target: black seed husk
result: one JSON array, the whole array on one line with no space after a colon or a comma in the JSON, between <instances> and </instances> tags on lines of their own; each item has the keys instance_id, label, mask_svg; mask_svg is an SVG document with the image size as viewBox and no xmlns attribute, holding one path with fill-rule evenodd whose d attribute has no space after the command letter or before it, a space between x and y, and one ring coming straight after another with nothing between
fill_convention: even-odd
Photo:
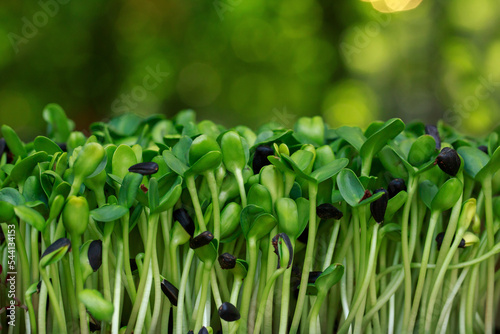
<instances>
[{"instance_id":1,"label":"black seed husk","mask_svg":"<svg viewBox=\"0 0 500 334\"><path fill-rule=\"evenodd\" d=\"M50 245L44 252L40 258L40 260L45 256L63 247L67 247L67 246L71 247L71 243L69 239L65 238L60 238Z\"/></svg>"},{"instance_id":2,"label":"black seed husk","mask_svg":"<svg viewBox=\"0 0 500 334\"><path fill-rule=\"evenodd\" d=\"M100 323L92 321L89 321L89 331L91 332L95 332L100 330L101 328Z\"/></svg>"},{"instance_id":3,"label":"black seed husk","mask_svg":"<svg viewBox=\"0 0 500 334\"><path fill-rule=\"evenodd\" d=\"M328 219L333 219L338 220L342 218L343 217L343 213L338 209L336 207L329 203L324 203L316 207L316 212L319 218L327 220Z\"/></svg>"},{"instance_id":4,"label":"black seed husk","mask_svg":"<svg viewBox=\"0 0 500 334\"><path fill-rule=\"evenodd\" d=\"M231 322L236 321L240 319L240 313L238 309L232 304L228 302L225 302L219 307L218 312L220 318L228 322Z\"/></svg>"},{"instance_id":5,"label":"black seed husk","mask_svg":"<svg viewBox=\"0 0 500 334\"><path fill-rule=\"evenodd\" d=\"M132 259L129 259L130 266L131 268L131 272L133 272L137 270L138 268L135 258L130 258Z\"/></svg>"},{"instance_id":6,"label":"black seed husk","mask_svg":"<svg viewBox=\"0 0 500 334\"><path fill-rule=\"evenodd\" d=\"M133 165L129 168L129 172L132 172L137 173L143 175L150 175L154 174L158 171L159 167L157 163L153 162L144 162Z\"/></svg>"},{"instance_id":7,"label":"black seed husk","mask_svg":"<svg viewBox=\"0 0 500 334\"><path fill-rule=\"evenodd\" d=\"M322 273L322 271L311 271L310 273L309 271L308 283L314 284L317 279Z\"/></svg>"},{"instance_id":8,"label":"black seed husk","mask_svg":"<svg viewBox=\"0 0 500 334\"><path fill-rule=\"evenodd\" d=\"M229 253L222 253L218 258L219 263L222 269L226 269L226 270L235 268L236 262L236 257Z\"/></svg>"},{"instance_id":9,"label":"black seed husk","mask_svg":"<svg viewBox=\"0 0 500 334\"><path fill-rule=\"evenodd\" d=\"M441 151L437 158L436 157L436 162L442 171L452 176L456 175L460 168L461 162L460 158L455 150L448 147L444 147Z\"/></svg>"},{"instance_id":10,"label":"black seed husk","mask_svg":"<svg viewBox=\"0 0 500 334\"><path fill-rule=\"evenodd\" d=\"M482 151L487 154L488 154L488 147L484 145L482 145L477 148Z\"/></svg>"},{"instance_id":11,"label":"black seed husk","mask_svg":"<svg viewBox=\"0 0 500 334\"><path fill-rule=\"evenodd\" d=\"M267 158L269 156L275 155L274 154L274 152L272 148L267 146L262 145L257 147L255 152L253 161L252 166L254 174L259 174L260 171L262 167L266 166L271 164Z\"/></svg>"},{"instance_id":12,"label":"black seed husk","mask_svg":"<svg viewBox=\"0 0 500 334\"><path fill-rule=\"evenodd\" d=\"M67 144L65 143L57 143L57 144L59 147L63 152L67 152Z\"/></svg>"},{"instance_id":13,"label":"black seed husk","mask_svg":"<svg viewBox=\"0 0 500 334\"><path fill-rule=\"evenodd\" d=\"M162 291L167 297L172 305L177 306L179 290L173 285L171 283L164 279L161 283L161 287Z\"/></svg>"},{"instance_id":14,"label":"black seed husk","mask_svg":"<svg viewBox=\"0 0 500 334\"><path fill-rule=\"evenodd\" d=\"M441 141L437 127L433 125L426 125L425 130L426 134L430 135L435 139L436 145L436 149L438 149L438 151L441 147Z\"/></svg>"},{"instance_id":15,"label":"black seed husk","mask_svg":"<svg viewBox=\"0 0 500 334\"><path fill-rule=\"evenodd\" d=\"M445 234L444 232L440 232L436 237L435 239L437 243L437 249L440 250L444 239ZM465 240L462 238L458 246L460 248L465 248ZM451 243L455 242L454 241L455 236L453 236Z\"/></svg>"},{"instance_id":16,"label":"black seed husk","mask_svg":"<svg viewBox=\"0 0 500 334\"><path fill-rule=\"evenodd\" d=\"M209 333L206 327L202 327L198 333L199 334L209 334Z\"/></svg>"},{"instance_id":17,"label":"black seed husk","mask_svg":"<svg viewBox=\"0 0 500 334\"><path fill-rule=\"evenodd\" d=\"M189 243L190 248L195 249L206 245L210 243L214 238L213 234L209 231L205 231L190 240L190 245Z\"/></svg>"},{"instance_id":18,"label":"black seed husk","mask_svg":"<svg viewBox=\"0 0 500 334\"><path fill-rule=\"evenodd\" d=\"M392 198L402 191L407 191L407 188L404 180L400 178L396 178L391 181L388 186L388 190L389 198Z\"/></svg>"},{"instance_id":19,"label":"black seed husk","mask_svg":"<svg viewBox=\"0 0 500 334\"><path fill-rule=\"evenodd\" d=\"M174 211L173 214L174 219L178 221L181 225L191 237L194 235L195 230L195 226L194 222L187 212L184 208L181 208Z\"/></svg>"},{"instance_id":20,"label":"black seed husk","mask_svg":"<svg viewBox=\"0 0 500 334\"><path fill-rule=\"evenodd\" d=\"M297 239L297 241L301 241L299 242L306 244L308 240L308 228L306 228Z\"/></svg>"},{"instance_id":21,"label":"black seed husk","mask_svg":"<svg viewBox=\"0 0 500 334\"><path fill-rule=\"evenodd\" d=\"M0 158L6 150L6 142L4 138L0 138Z\"/></svg>"},{"instance_id":22,"label":"black seed husk","mask_svg":"<svg viewBox=\"0 0 500 334\"><path fill-rule=\"evenodd\" d=\"M385 193L380 198L370 204L370 210L372 215L377 223L379 223L383 222L387 207L388 203L388 191L382 188L381 189L377 189L374 193L375 194L381 192Z\"/></svg>"},{"instance_id":23,"label":"black seed husk","mask_svg":"<svg viewBox=\"0 0 500 334\"><path fill-rule=\"evenodd\" d=\"M438 233L435 239L435 240L437 243L437 249L440 250L440 248L441 248L445 233L443 232L439 232L441 233Z\"/></svg>"},{"instance_id":24,"label":"black seed husk","mask_svg":"<svg viewBox=\"0 0 500 334\"><path fill-rule=\"evenodd\" d=\"M88 250L88 255L89 263L91 266L94 272L98 270L100 267L102 263L102 241L100 240L95 240L90 243Z\"/></svg>"}]
</instances>

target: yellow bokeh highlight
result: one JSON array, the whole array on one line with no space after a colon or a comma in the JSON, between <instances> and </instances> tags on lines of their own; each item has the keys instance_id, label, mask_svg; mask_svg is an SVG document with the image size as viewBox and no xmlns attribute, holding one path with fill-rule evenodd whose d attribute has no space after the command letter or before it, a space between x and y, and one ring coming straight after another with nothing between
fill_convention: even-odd
<instances>
[{"instance_id":1,"label":"yellow bokeh highlight","mask_svg":"<svg viewBox=\"0 0 500 334\"><path fill-rule=\"evenodd\" d=\"M335 86L327 93L322 106L323 115L330 126L336 127L344 125L357 126L364 128L377 118L378 112L378 102L372 90L360 82L352 80L347 80Z\"/></svg>"},{"instance_id":2,"label":"yellow bokeh highlight","mask_svg":"<svg viewBox=\"0 0 500 334\"><path fill-rule=\"evenodd\" d=\"M468 0L451 0L449 6L449 18L451 23L456 26L465 30L476 31L484 30L495 27L498 21L498 0L476 0L472 1Z\"/></svg>"},{"instance_id":3,"label":"yellow bokeh highlight","mask_svg":"<svg viewBox=\"0 0 500 334\"><path fill-rule=\"evenodd\" d=\"M498 123L498 111L495 107L488 103L481 103L475 110L471 111L469 115L463 119L463 129L465 133L476 136L483 136L491 131L491 126ZM497 117L494 116L497 115Z\"/></svg>"},{"instance_id":4,"label":"yellow bokeh highlight","mask_svg":"<svg viewBox=\"0 0 500 334\"><path fill-rule=\"evenodd\" d=\"M375 9L381 12L386 13L391 13L396 12L407 11L415 8L419 6L422 0L361 0L363 1L370 2Z\"/></svg>"},{"instance_id":5,"label":"yellow bokeh highlight","mask_svg":"<svg viewBox=\"0 0 500 334\"><path fill-rule=\"evenodd\" d=\"M485 69L485 73L487 73L494 77L498 81L500 81L500 40L496 40L489 48L487 52L486 59L485 64L484 62ZM499 88L499 93L500 91L500 86Z\"/></svg>"}]
</instances>

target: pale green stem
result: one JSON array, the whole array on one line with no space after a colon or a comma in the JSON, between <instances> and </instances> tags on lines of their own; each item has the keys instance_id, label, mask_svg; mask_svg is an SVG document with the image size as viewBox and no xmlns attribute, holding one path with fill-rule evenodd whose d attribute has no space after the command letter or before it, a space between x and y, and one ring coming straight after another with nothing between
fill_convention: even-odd
<instances>
[{"instance_id":1,"label":"pale green stem","mask_svg":"<svg viewBox=\"0 0 500 334\"><path fill-rule=\"evenodd\" d=\"M81 237L77 235L72 235L71 239L73 258L73 263L75 278L76 296L78 304L79 313L80 321L80 330L82 334L88 334L88 329L87 316L86 309L83 303L79 301L79 295L83 288L83 282L81 269L80 262L80 247L81 243L80 239Z\"/></svg>"},{"instance_id":2,"label":"pale green stem","mask_svg":"<svg viewBox=\"0 0 500 334\"><path fill-rule=\"evenodd\" d=\"M403 210L403 214L401 222L401 242L404 273L404 302L403 325L403 333L406 333L406 330L410 317L412 302L412 284L410 262L409 242L408 229L410 210L413 196L417 187L418 179L411 176L409 176L408 189L408 197Z\"/></svg>"},{"instance_id":3,"label":"pale green stem","mask_svg":"<svg viewBox=\"0 0 500 334\"><path fill-rule=\"evenodd\" d=\"M52 306L58 326L60 330L63 334L67 333L67 330L63 315L62 314L62 310L55 292L50 281L50 280L45 271L45 268L40 268L40 274L44 283L46 286L47 290Z\"/></svg>"},{"instance_id":4,"label":"pale green stem","mask_svg":"<svg viewBox=\"0 0 500 334\"><path fill-rule=\"evenodd\" d=\"M186 290L186 287L192 260L194 255L194 251L190 248L187 254L185 262L186 263L183 270L180 287L179 286L178 303L176 313L176 327L175 329L177 334L184 334L183 324L184 306L184 298Z\"/></svg>"},{"instance_id":5,"label":"pale green stem","mask_svg":"<svg viewBox=\"0 0 500 334\"><path fill-rule=\"evenodd\" d=\"M214 265L213 267L212 265L211 274L210 272L211 277L210 281L214 298L215 304L216 302L216 307L220 307L223 304L220 294L217 282ZM228 322L221 320L221 324L223 333L227 333L229 330Z\"/></svg>"},{"instance_id":6,"label":"pale green stem","mask_svg":"<svg viewBox=\"0 0 500 334\"><path fill-rule=\"evenodd\" d=\"M434 232L439 216L441 212L436 210L432 212L426 237L422 259L422 265L419 274L417 282L417 286L415 290L414 298L411 312L407 329L408 333L412 333L415 323L417 315L419 310L419 306L421 299L424 287L425 279L430 253L431 246L433 239Z\"/></svg>"},{"instance_id":7,"label":"pale green stem","mask_svg":"<svg viewBox=\"0 0 500 334\"><path fill-rule=\"evenodd\" d=\"M162 295L161 286L161 281L159 265L156 251L153 251L152 256L153 279L154 285L154 295L155 293L153 312L151 323L149 330L150 334L157 332L157 327L160 315L161 307L161 299ZM153 242L156 245L156 237L155 235Z\"/></svg>"},{"instance_id":8,"label":"pale green stem","mask_svg":"<svg viewBox=\"0 0 500 334\"><path fill-rule=\"evenodd\" d=\"M194 332L199 332L202 327L204 315L204 311L206 306L209 285L210 283L210 276L212 264L204 263L203 268L202 285L201 292L196 321L194 329Z\"/></svg>"},{"instance_id":9,"label":"pale green stem","mask_svg":"<svg viewBox=\"0 0 500 334\"><path fill-rule=\"evenodd\" d=\"M111 333L114 334L118 334L120 327L121 303L121 273L122 275L121 268L123 260L123 244L119 238L117 244L118 251L115 274L115 280L114 293L113 300L114 310L112 318Z\"/></svg>"},{"instance_id":10,"label":"pale green stem","mask_svg":"<svg viewBox=\"0 0 500 334\"><path fill-rule=\"evenodd\" d=\"M205 175L211 193L213 209L212 213L213 217L214 227L214 238L220 241L220 224L221 226L220 218L219 195L217 185L213 171L207 171Z\"/></svg>"},{"instance_id":11,"label":"pale green stem","mask_svg":"<svg viewBox=\"0 0 500 334\"><path fill-rule=\"evenodd\" d=\"M157 231L158 220L159 218L158 214L151 214L149 218L149 224L147 234L146 251L143 262L144 267L141 273L140 278L139 286L137 292L136 300L133 306L128 323L126 333L129 334L132 332L134 322L136 321L138 311L144 298L143 297L149 270L148 269L150 265L154 244L153 245L154 236Z\"/></svg>"},{"instance_id":12,"label":"pale green stem","mask_svg":"<svg viewBox=\"0 0 500 334\"><path fill-rule=\"evenodd\" d=\"M336 245L336 243L340 226L340 220L336 220L334 224L327 252L324 262L323 266L323 270L324 270L330 266L332 262L333 255Z\"/></svg>"},{"instance_id":13,"label":"pale green stem","mask_svg":"<svg viewBox=\"0 0 500 334\"><path fill-rule=\"evenodd\" d=\"M317 329L318 319L319 314L320 310L325 298L326 298L327 293L318 292L309 316L309 333L319 333Z\"/></svg>"},{"instance_id":14,"label":"pale green stem","mask_svg":"<svg viewBox=\"0 0 500 334\"><path fill-rule=\"evenodd\" d=\"M268 296L273 286L275 281L286 269L287 268L281 268L275 271L274 271L270 278L269 278L267 282L259 303L257 318L255 324L254 330L253 334L259 334L263 319L266 307L266 304L268 300Z\"/></svg>"},{"instance_id":15,"label":"pale green stem","mask_svg":"<svg viewBox=\"0 0 500 334\"><path fill-rule=\"evenodd\" d=\"M121 220L122 224L123 252L123 261L124 269L129 288L128 290L130 295L130 299L133 305L135 303L136 295L137 294L135 284L134 282L130 265L129 239L129 215L125 214Z\"/></svg>"},{"instance_id":16,"label":"pale green stem","mask_svg":"<svg viewBox=\"0 0 500 334\"><path fill-rule=\"evenodd\" d=\"M309 216L308 239L301 278L298 297L295 311L290 330L290 334L296 334L298 329L305 301L308 278L312 267L313 262L314 248L316 240L317 225L316 222L316 201L318 186L312 183L309 183L309 201L310 205Z\"/></svg>"},{"instance_id":17,"label":"pale green stem","mask_svg":"<svg viewBox=\"0 0 500 334\"><path fill-rule=\"evenodd\" d=\"M207 230L199 200L195 183L194 176L186 176L185 181L186 179L186 185L190 194L195 212L196 218L199 226L200 232L203 232Z\"/></svg>"},{"instance_id":18,"label":"pale green stem","mask_svg":"<svg viewBox=\"0 0 500 334\"><path fill-rule=\"evenodd\" d=\"M360 289L347 318L337 333L342 334L347 332L361 305L365 301L366 293L370 282L370 278L372 275L375 267L377 250L377 235L379 228L379 224L375 224L373 228L368 264L364 278Z\"/></svg>"},{"instance_id":19,"label":"pale green stem","mask_svg":"<svg viewBox=\"0 0 500 334\"><path fill-rule=\"evenodd\" d=\"M249 266L246 278L244 282L242 299L241 302L240 316L241 314L239 329L239 333L246 334L248 326L249 315L249 311L251 300L253 288L254 279L256 271L258 258L258 254L257 241L253 239L249 239L247 242L248 248L249 262Z\"/></svg>"},{"instance_id":20,"label":"pale green stem","mask_svg":"<svg viewBox=\"0 0 500 334\"><path fill-rule=\"evenodd\" d=\"M142 269L146 272L147 269L147 275L145 283L145 287L142 300L141 301L139 311L136 324L135 323L134 333L142 333L142 331L146 316L146 313L149 308L149 298L151 290L153 278L153 273L152 266L145 263L146 267Z\"/></svg>"},{"instance_id":21,"label":"pale green stem","mask_svg":"<svg viewBox=\"0 0 500 334\"><path fill-rule=\"evenodd\" d=\"M487 288L486 295L485 318L485 334L489 334L493 333L495 323L494 314L494 300L495 292L494 294L495 286L494 282L495 268L495 258L491 257L488 261L487 266ZM494 240L493 213L492 196L493 198L492 189L492 179L490 175L482 182L482 186L485 198L486 231L487 235L487 247L490 251L494 245Z\"/></svg>"},{"instance_id":22,"label":"pale green stem","mask_svg":"<svg viewBox=\"0 0 500 334\"><path fill-rule=\"evenodd\" d=\"M425 332L429 332L432 322L432 314L439 291L440 293L442 283L445 275L447 271L447 268L451 261L462 239L463 233L466 231L460 227L456 234L455 239L448 252L439 270L439 272L436 278L432 280L432 289L431 291L426 314L425 319Z\"/></svg>"},{"instance_id":23,"label":"pale green stem","mask_svg":"<svg viewBox=\"0 0 500 334\"><path fill-rule=\"evenodd\" d=\"M247 205L247 198L244 184L244 180L242 174L242 170L240 169L236 169L235 172L235 177L237 181L240 195L241 200L241 204L244 209Z\"/></svg>"}]
</instances>

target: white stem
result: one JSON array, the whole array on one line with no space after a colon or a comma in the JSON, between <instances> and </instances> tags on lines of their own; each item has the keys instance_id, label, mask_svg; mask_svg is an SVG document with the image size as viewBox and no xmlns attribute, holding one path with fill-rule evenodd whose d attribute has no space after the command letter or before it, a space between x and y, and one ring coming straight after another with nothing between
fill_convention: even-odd
<instances>
[{"instance_id":1,"label":"white stem","mask_svg":"<svg viewBox=\"0 0 500 334\"><path fill-rule=\"evenodd\" d=\"M143 328L144 322L144 321L149 304L149 299L152 285L153 273L151 262L148 267L148 271L146 279L146 281L144 293L140 306L137 323L134 329L134 333L141 333Z\"/></svg>"}]
</instances>

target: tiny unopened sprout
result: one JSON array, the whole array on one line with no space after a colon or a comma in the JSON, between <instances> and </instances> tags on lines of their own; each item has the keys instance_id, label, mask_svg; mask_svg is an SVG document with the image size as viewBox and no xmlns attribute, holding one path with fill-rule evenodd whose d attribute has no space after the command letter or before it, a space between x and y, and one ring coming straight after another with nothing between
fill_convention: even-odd
<instances>
[{"instance_id":1,"label":"tiny unopened sprout","mask_svg":"<svg viewBox=\"0 0 500 334\"><path fill-rule=\"evenodd\" d=\"M86 231L89 220L89 208L88 203L86 198L82 196L81 197L71 196L68 200L63 210L63 220L64 226L67 232L71 235L77 237L79 237Z\"/></svg>"},{"instance_id":2,"label":"tiny unopened sprout","mask_svg":"<svg viewBox=\"0 0 500 334\"><path fill-rule=\"evenodd\" d=\"M218 258L219 263L222 269L233 269L236 265L236 256L235 258L232 254L226 253L222 253Z\"/></svg>"},{"instance_id":3,"label":"tiny unopened sprout","mask_svg":"<svg viewBox=\"0 0 500 334\"><path fill-rule=\"evenodd\" d=\"M191 237L193 236L195 231L195 227L194 223L192 219L184 208L176 209L173 213L173 218L179 222L180 224L186 231Z\"/></svg>"},{"instance_id":4,"label":"tiny unopened sprout","mask_svg":"<svg viewBox=\"0 0 500 334\"><path fill-rule=\"evenodd\" d=\"M210 243L214 238L213 234L209 231L205 231L191 239L189 244L190 248L194 249L202 247Z\"/></svg>"},{"instance_id":5,"label":"tiny unopened sprout","mask_svg":"<svg viewBox=\"0 0 500 334\"><path fill-rule=\"evenodd\" d=\"M266 166L271 164L267 157L270 156L274 155L274 152L272 148L267 146L262 145L257 147L255 152L253 161L252 166L254 174L259 174L260 171L262 167Z\"/></svg>"},{"instance_id":6,"label":"tiny unopened sprout","mask_svg":"<svg viewBox=\"0 0 500 334\"><path fill-rule=\"evenodd\" d=\"M381 192L385 193L381 197L370 204L370 210L373 217L377 223L379 223L383 222L385 215L388 203L388 191L382 188L381 189L377 189L374 193L375 194Z\"/></svg>"},{"instance_id":7,"label":"tiny unopened sprout","mask_svg":"<svg viewBox=\"0 0 500 334\"><path fill-rule=\"evenodd\" d=\"M442 171L454 177L458 172L460 168L461 162L460 158L458 154L454 149L445 146L437 157L435 162L440 167Z\"/></svg>"},{"instance_id":8,"label":"tiny unopened sprout","mask_svg":"<svg viewBox=\"0 0 500 334\"><path fill-rule=\"evenodd\" d=\"M172 305L177 306L179 290L173 285L168 281L165 278L161 283L161 288L163 292L167 297Z\"/></svg>"},{"instance_id":9,"label":"tiny unopened sprout","mask_svg":"<svg viewBox=\"0 0 500 334\"><path fill-rule=\"evenodd\" d=\"M221 319L226 321L228 322L232 322L236 321L240 319L240 313L236 307L232 304L228 302L224 302L218 309L218 313Z\"/></svg>"},{"instance_id":10,"label":"tiny unopened sprout","mask_svg":"<svg viewBox=\"0 0 500 334\"><path fill-rule=\"evenodd\" d=\"M319 218L324 219L333 219L338 220L342 218L343 217L343 213L338 209L336 207L329 203L323 203L316 208L316 212Z\"/></svg>"},{"instance_id":11,"label":"tiny unopened sprout","mask_svg":"<svg viewBox=\"0 0 500 334\"><path fill-rule=\"evenodd\" d=\"M278 270L286 265L287 270L291 265L293 261L293 247L288 235L284 233L280 233L273 237L272 242L274 248L274 252L278 255ZM282 242L285 242L286 249L283 249Z\"/></svg>"},{"instance_id":12,"label":"tiny unopened sprout","mask_svg":"<svg viewBox=\"0 0 500 334\"><path fill-rule=\"evenodd\" d=\"M478 237L478 236L471 232L468 231L464 233L463 238L462 240L466 242L465 243L464 247L472 246L473 245L479 242L480 240Z\"/></svg>"},{"instance_id":13,"label":"tiny unopened sprout","mask_svg":"<svg viewBox=\"0 0 500 334\"><path fill-rule=\"evenodd\" d=\"M488 154L488 147L484 145L482 145L477 148L482 151L487 154Z\"/></svg>"},{"instance_id":14,"label":"tiny unopened sprout","mask_svg":"<svg viewBox=\"0 0 500 334\"><path fill-rule=\"evenodd\" d=\"M137 173L143 175L150 175L154 174L158 172L159 168L158 164L154 162L141 162L143 163L138 163L132 166L127 170L130 172Z\"/></svg>"},{"instance_id":15,"label":"tiny unopened sprout","mask_svg":"<svg viewBox=\"0 0 500 334\"><path fill-rule=\"evenodd\" d=\"M433 137L436 143L436 148L438 151L441 147L441 139L439 135L439 132L436 126L432 125L426 125L425 129L425 133Z\"/></svg>"},{"instance_id":16,"label":"tiny unopened sprout","mask_svg":"<svg viewBox=\"0 0 500 334\"><path fill-rule=\"evenodd\" d=\"M396 196L399 192L403 191L407 191L407 188L404 180L400 178L395 178L397 179L393 179L389 184L387 189L389 194L389 198L392 198Z\"/></svg>"}]
</instances>

